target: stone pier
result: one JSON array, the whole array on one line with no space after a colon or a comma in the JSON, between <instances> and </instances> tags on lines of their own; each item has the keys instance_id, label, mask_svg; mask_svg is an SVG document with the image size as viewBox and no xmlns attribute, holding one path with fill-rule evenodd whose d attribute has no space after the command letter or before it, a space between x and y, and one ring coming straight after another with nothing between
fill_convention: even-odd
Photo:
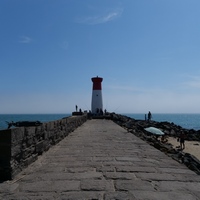
<instances>
[{"instance_id":1,"label":"stone pier","mask_svg":"<svg viewBox=\"0 0 200 200\"><path fill-rule=\"evenodd\" d=\"M171 199L182 200L196 200L200 199L200 176L191 171L184 165L174 160L127 131L110 120L100 119L88 120L65 138L46 152L39 156L37 160L20 173L12 180L0 183L0 199L11 200L11 199L22 200L31 199L35 200L44 199L49 200L53 199L72 200L81 200L97 199L102 200L119 199L124 200L129 199L144 200L167 200Z\"/></svg>"}]
</instances>

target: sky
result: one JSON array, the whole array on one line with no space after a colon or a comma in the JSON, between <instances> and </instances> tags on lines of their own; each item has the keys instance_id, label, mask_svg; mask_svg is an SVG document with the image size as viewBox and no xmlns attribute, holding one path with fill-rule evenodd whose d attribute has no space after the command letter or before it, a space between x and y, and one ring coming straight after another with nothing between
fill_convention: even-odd
<instances>
[{"instance_id":1,"label":"sky","mask_svg":"<svg viewBox=\"0 0 200 200\"><path fill-rule=\"evenodd\" d=\"M102 86L103 106L108 112L125 113L165 113L200 113L200 0L194 0L72 0L0 0L0 114L27 114L70 113L75 111L75 105L84 110L91 110L92 86L91 78L98 76L103 78Z\"/></svg>"}]
</instances>

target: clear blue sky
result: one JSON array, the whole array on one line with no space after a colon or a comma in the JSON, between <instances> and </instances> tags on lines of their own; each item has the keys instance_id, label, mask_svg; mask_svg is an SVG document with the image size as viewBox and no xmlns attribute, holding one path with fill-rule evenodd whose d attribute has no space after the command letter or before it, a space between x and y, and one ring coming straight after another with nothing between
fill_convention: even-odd
<instances>
[{"instance_id":1,"label":"clear blue sky","mask_svg":"<svg viewBox=\"0 0 200 200\"><path fill-rule=\"evenodd\" d=\"M91 110L92 85L91 78L98 75L104 79L102 84L103 102L104 108L111 112L122 113L147 113L150 109L151 113L200 113L200 0L195 0L71 0L0 0L0 113L70 113L75 110L76 103L83 110Z\"/></svg>"}]
</instances>

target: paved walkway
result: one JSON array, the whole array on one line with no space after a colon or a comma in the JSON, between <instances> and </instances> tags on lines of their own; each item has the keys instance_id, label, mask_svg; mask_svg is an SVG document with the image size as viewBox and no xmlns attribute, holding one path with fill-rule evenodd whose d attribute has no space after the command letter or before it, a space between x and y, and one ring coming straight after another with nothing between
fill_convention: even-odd
<instances>
[{"instance_id":1,"label":"paved walkway","mask_svg":"<svg viewBox=\"0 0 200 200\"><path fill-rule=\"evenodd\" d=\"M29 167L14 180L5 182L0 184L0 199L18 199L22 200L31 199L37 200L66 199L86 200L91 199L107 200L116 199L127 200L125 199L150 200L195 200L200 199L200 177L188 169L183 165L175 161L166 155L125 130L110 120L95 120L93 119L86 122L58 144L45 153L34 163Z\"/></svg>"}]
</instances>

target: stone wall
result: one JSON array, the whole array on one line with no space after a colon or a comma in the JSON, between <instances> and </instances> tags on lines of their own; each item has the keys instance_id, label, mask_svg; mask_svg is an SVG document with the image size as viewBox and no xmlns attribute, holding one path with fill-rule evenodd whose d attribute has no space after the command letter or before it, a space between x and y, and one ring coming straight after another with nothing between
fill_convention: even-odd
<instances>
[{"instance_id":1,"label":"stone wall","mask_svg":"<svg viewBox=\"0 0 200 200\"><path fill-rule=\"evenodd\" d=\"M36 160L43 152L48 150L51 146L56 144L69 134L69 133L73 131L79 126L83 124L87 119L87 114L82 116L68 117L69 118L61 119L56 121L48 122L36 127L23 127L4 130L0 131L0 180L4 180L13 179L16 175L30 164Z\"/></svg>"}]
</instances>

